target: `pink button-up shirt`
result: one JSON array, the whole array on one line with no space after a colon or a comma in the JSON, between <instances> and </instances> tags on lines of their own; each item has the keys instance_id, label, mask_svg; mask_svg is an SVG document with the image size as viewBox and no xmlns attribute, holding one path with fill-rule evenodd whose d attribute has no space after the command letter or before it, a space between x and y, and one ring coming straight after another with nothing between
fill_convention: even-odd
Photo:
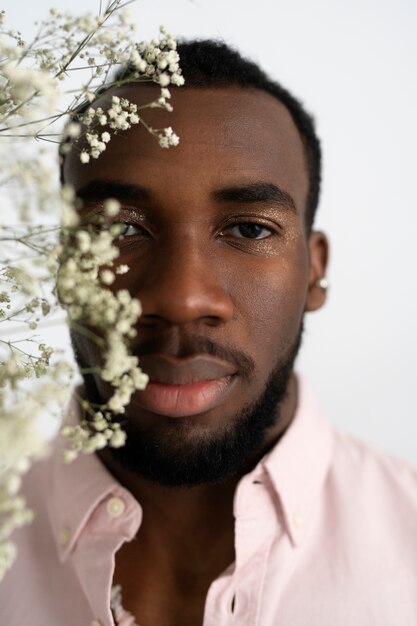
<instances>
[{"instance_id":1,"label":"pink button-up shirt","mask_svg":"<svg viewBox=\"0 0 417 626\"><path fill-rule=\"evenodd\" d=\"M336 432L323 418L304 384L300 380L298 408L293 422L281 440L237 486L234 503L236 562L211 584L206 600L203 626L417 626L417 472L405 463L374 451L350 437ZM115 622L110 606L115 553L124 542L132 540L141 529L142 507L125 488L118 483L95 456L84 456L71 465L63 465L58 446L52 457L38 464L27 477L25 488L29 503L37 512L34 524L14 533L19 551L18 560L0 585L0 625L8 626L114 626ZM118 623L130 623L126 615Z\"/></svg>"}]
</instances>

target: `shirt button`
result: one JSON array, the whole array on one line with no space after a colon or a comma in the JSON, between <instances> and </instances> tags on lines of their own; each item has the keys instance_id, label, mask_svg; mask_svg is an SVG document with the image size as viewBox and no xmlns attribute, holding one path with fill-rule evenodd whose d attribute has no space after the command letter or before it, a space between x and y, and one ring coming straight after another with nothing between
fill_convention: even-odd
<instances>
[{"instance_id":1,"label":"shirt button","mask_svg":"<svg viewBox=\"0 0 417 626\"><path fill-rule=\"evenodd\" d=\"M111 518L115 518L119 517L124 513L126 506L124 502L121 498L117 497L112 497L107 501L106 506L106 510L108 514Z\"/></svg>"},{"instance_id":2,"label":"shirt button","mask_svg":"<svg viewBox=\"0 0 417 626\"><path fill-rule=\"evenodd\" d=\"M70 536L70 531L68 527L64 527L59 531L58 536L58 542L61 546L65 546L69 542Z\"/></svg>"}]
</instances>

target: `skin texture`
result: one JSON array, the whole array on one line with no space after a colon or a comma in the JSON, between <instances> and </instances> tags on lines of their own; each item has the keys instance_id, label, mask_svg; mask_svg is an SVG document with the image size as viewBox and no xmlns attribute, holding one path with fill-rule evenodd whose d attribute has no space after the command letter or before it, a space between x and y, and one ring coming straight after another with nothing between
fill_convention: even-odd
<instances>
[{"instance_id":1,"label":"skin texture","mask_svg":"<svg viewBox=\"0 0 417 626\"><path fill-rule=\"evenodd\" d=\"M172 100L174 113L152 109L145 112L146 122L157 129L171 125L180 137L180 146L163 150L141 126L115 136L99 159L83 166L74 150L67 158L64 170L65 180L79 190L95 180L141 185L147 189L149 198L117 197L126 209L117 219L137 227L120 243L121 261L132 267L129 273L118 278L112 289L126 288L142 302L143 313L138 326L137 344L162 337L159 351L179 355L187 340L193 352L193 337L207 339L233 355L243 354L252 365L251 371L238 373L226 396L213 407L192 417L168 418L143 409L139 393L128 408L129 418L169 438L172 418L184 424L180 437L169 439L179 455L210 435L224 429L242 409L260 397L274 368L288 356L298 340L304 313L322 307L326 293L314 283L325 274L327 259L327 238L320 232L307 233L304 219L308 180L302 142L288 110L270 95L258 90L231 87L218 89L175 89ZM123 586L123 602L142 626L194 626L202 624L205 598L211 582L234 560L232 507L234 490L240 476L232 476L220 483L208 483L182 489L161 485L124 469L107 450L99 456L115 476L139 499L144 511L144 521L136 540L117 552L115 580ZM275 422L267 431L256 456L247 459L247 471L281 436L293 418L297 400L296 382L292 376ZM273 198L256 200L216 191L257 184L278 186L284 193L279 201ZM72 336L78 361L91 366L98 362L94 348L84 337ZM127 87L112 92L138 103L145 102L158 94L154 87ZM249 237L239 224L259 223L260 238ZM101 398L106 398L110 390L100 381L96 381ZM101 200L90 196L85 207L96 210Z\"/></svg>"}]
</instances>

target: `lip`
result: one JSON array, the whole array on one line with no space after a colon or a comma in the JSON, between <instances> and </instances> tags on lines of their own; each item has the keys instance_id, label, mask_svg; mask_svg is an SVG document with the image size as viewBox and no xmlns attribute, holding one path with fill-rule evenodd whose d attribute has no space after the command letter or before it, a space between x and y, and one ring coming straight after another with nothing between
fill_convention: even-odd
<instances>
[{"instance_id":1,"label":"lip","mask_svg":"<svg viewBox=\"0 0 417 626\"><path fill-rule=\"evenodd\" d=\"M151 354L140 357L140 366L149 377L151 382L163 383L169 385L185 385L218 379L232 375L237 373L236 366L229 362L207 355L199 354L184 358L180 358L172 355L156 354Z\"/></svg>"},{"instance_id":2,"label":"lip","mask_svg":"<svg viewBox=\"0 0 417 626\"><path fill-rule=\"evenodd\" d=\"M235 366L229 363L207 355L197 355L181 359L170 355L160 355L154 354L140 357L140 365L149 376L150 380L145 390L136 392L136 398L139 405L143 408L155 414L176 418L193 416L208 411L224 401L225 397L234 386L237 372Z\"/></svg>"}]
</instances>

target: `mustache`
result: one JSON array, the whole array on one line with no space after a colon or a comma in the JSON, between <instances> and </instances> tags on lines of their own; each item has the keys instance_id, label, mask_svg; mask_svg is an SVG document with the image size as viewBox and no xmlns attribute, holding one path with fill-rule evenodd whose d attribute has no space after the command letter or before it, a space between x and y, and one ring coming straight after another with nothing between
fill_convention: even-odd
<instances>
[{"instance_id":1,"label":"mustache","mask_svg":"<svg viewBox=\"0 0 417 626\"><path fill-rule=\"evenodd\" d=\"M184 358L193 356L197 354L207 354L231 363L235 365L240 375L248 377L252 374L255 368L255 364L252 358L245 353L231 345L221 345L204 336L198 335L169 336L157 335L157 336L146 338L136 345L132 347L135 355L139 358L146 355L155 354L164 354L174 356L178 358Z\"/></svg>"}]
</instances>

